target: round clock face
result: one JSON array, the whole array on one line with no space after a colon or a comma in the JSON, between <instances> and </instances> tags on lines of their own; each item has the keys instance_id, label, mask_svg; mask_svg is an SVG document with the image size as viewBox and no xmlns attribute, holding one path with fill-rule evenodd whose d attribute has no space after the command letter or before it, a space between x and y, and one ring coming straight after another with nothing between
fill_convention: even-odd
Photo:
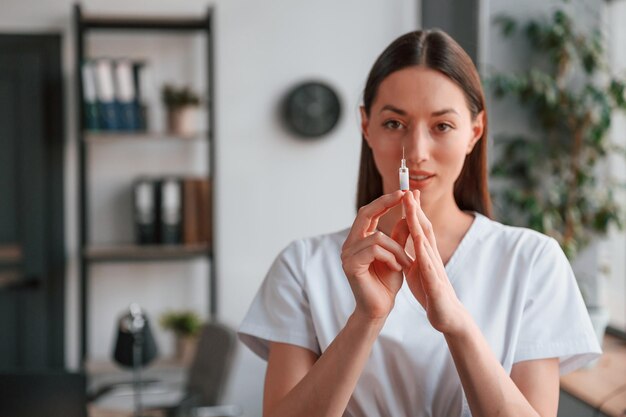
<instances>
[{"instance_id":1,"label":"round clock face","mask_svg":"<svg viewBox=\"0 0 626 417\"><path fill-rule=\"evenodd\" d=\"M341 107L338 96L328 85L318 82L308 82L295 86L287 95L283 104L283 118L289 130L298 135L305 138L316 138L324 135L332 130L338 122L341 111Z\"/></svg>"}]
</instances>

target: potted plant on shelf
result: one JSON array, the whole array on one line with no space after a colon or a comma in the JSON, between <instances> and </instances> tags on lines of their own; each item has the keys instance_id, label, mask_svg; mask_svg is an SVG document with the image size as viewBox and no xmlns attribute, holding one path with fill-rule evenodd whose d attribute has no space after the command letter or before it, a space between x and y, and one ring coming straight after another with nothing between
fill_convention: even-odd
<instances>
[{"instance_id":1,"label":"potted plant on shelf","mask_svg":"<svg viewBox=\"0 0 626 417\"><path fill-rule=\"evenodd\" d=\"M598 30L580 31L564 7L558 7L549 19L534 19L525 24L522 31L530 46L530 69L519 73L495 74L485 81L497 98L514 97L525 108L536 123L533 134L510 134L497 136L495 143L499 157L491 167L496 210L504 222L535 229L556 239L570 260L577 258L590 243L603 237L612 226L622 230L624 208L620 206L615 194L623 185L612 179L606 171L607 158L612 155L625 156L624 149L613 143L608 136L614 110L626 110L625 81L613 75L604 58L603 38ZM581 283L582 274L578 274L579 283L600 341L608 321L608 315L588 282ZM517 34L519 23L511 16L499 16L496 20L504 37L509 38ZM603 269L596 258L596 269L591 278L597 287Z\"/></svg>"},{"instance_id":2,"label":"potted plant on shelf","mask_svg":"<svg viewBox=\"0 0 626 417\"><path fill-rule=\"evenodd\" d=\"M161 326L165 329L174 332L176 339L175 359L188 366L194 358L196 349L198 335L203 323L199 315L192 311L186 310L181 311L168 311L161 316L160 321Z\"/></svg>"},{"instance_id":3,"label":"potted plant on shelf","mask_svg":"<svg viewBox=\"0 0 626 417\"><path fill-rule=\"evenodd\" d=\"M197 116L200 99L198 95L188 87L179 87L169 84L165 84L162 89L161 96L164 104L167 110L167 127L168 133L178 136L187 137L192 136L197 133Z\"/></svg>"}]
</instances>

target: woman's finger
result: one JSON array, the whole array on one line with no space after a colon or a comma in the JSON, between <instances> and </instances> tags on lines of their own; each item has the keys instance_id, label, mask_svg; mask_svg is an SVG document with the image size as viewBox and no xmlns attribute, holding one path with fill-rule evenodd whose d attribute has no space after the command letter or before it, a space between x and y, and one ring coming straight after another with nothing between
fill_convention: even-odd
<instances>
[{"instance_id":1,"label":"woman's finger","mask_svg":"<svg viewBox=\"0 0 626 417\"><path fill-rule=\"evenodd\" d=\"M406 219L400 219L396 224L393 229L391 234L391 238L399 244L403 249L406 247L406 243L410 235L410 232L407 224ZM412 262L414 260L407 254Z\"/></svg>"},{"instance_id":2,"label":"woman's finger","mask_svg":"<svg viewBox=\"0 0 626 417\"><path fill-rule=\"evenodd\" d=\"M420 259L417 256L418 244L417 239L421 236L426 247L430 247L430 243L427 238L418 219L417 212L418 211L417 202L412 192L409 192L403 201L405 205L406 219L413 241L416 254L416 259ZM431 247L431 250L426 250L426 253L430 258L434 265L441 264L441 259Z\"/></svg>"},{"instance_id":3,"label":"woman's finger","mask_svg":"<svg viewBox=\"0 0 626 417\"><path fill-rule=\"evenodd\" d=\"M420 235L424 235L416 213L417 209L417 204L413 193L409 192L404 196L403 203L405 208L406 220L410 234L414 242L415 248L417 249L416 243L417 245L416 238Z\"/></svg>"},{"instance_id":4,"label":"woman's finger","mask_svg":"<svg viewBox=\"0 0 626 417\"><path fill-rule=\"evenodd\" d=\"M427 238L424 247L429 258L432 262L437 272L437 279L443 280L447 275L445 272L445 267L437 250L431 246L431 245Z\"/></svg>"},{"instance_id":5,"label":"woman's finger","mask_svg":"<svg viewBox=\"0 0 626 417\"><path fill-rule=\"evenodd\" d=\"M441 258L437 248L436 238L432 226L432 224L425 214L421 207L420 192L419 190L414 190L413 193L416 203L416 213L418 221L420 224L421 228L438 260L441 261Z\"/></svg>"},{"instance_id":6,"label":"woman's finger","mask_svg":"<svg viewBox=\"0 0 626 417\"><path fill-rule=\"evenodd\" d=\"M428 253L428 248L429 244L423 233L417 237L415 244L415 252L419 271L419 275L421 279L421 283L426 295L430 297L437 297L441 282L440 281L437 271L436 263L433 262L433 255Z\"/></svg>"},{"instance_id":7,"label":"woman's finger","mask_svg":"<svg viewBox=\"0 0 626 417\"><path fill-rule=\"evenodd\" d=\"M394 255L399 264L405 267L407 267L413 262L402 246L395 240L380 231L378 231L356 242L351 246L345 248L341 255L343 259L347 258L369 246L378 245L390 252Z\"/></svg>"},{"instance_id":8,"label":"woman's finger","mask_svg":"<svg viewBox=\"0 0 626 417\"><path fill-rule=\"evenodd\" d=\"M420 276L420 272L416 263L414 267L410 270L405 272L405 277L408 285L414 295L417 299L420 304L426 309L427 307L427 302L426 295L422 283L422 279Z\"/></svg>"},{"instance_id":9,"label":"woman's finger","mask_svg":"<svg viewBox=\"0 0 626 417\"><path fill-rule=\"evenodd\" d=\"M393 207L399 204L405 192L398 190L393 193L384 195L380 197L368 204L360 208L354 221L349 234L343 246L350 245L356 241L365 237L375 231L380 217L388 212Z\"/></svg>"},{"instance_id":10,"label":"woman's finger","mask_svg":"<svg viewBox=\"0 0 626 417\"><path fill-rule=\"evenodd\" d=\"M393 254L380 246L376 245L372 245L362 249L346 260L345 266L349 268L353 267L357 268L367 266L368 268L371 263L377 260L387 265L391 269L398 272L403 270L402 266L397 261Z\"/></svg>"}]
</instances>

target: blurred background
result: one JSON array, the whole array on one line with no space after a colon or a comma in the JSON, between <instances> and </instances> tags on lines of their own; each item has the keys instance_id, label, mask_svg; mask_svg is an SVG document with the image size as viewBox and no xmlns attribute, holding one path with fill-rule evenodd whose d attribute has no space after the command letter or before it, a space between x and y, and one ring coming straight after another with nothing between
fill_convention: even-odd
<instances>
[{"instance_id":1,"label":"blurred background","mask_svg":"<svg viewBox=\"0 0 626 417\"><path fill-rule=\"evenodd\" d=\"M471 55L485 82L488 101L493 192L497 219L533 228L556 237L570 256L582 292L608 356L562 381L561 415L620 415L626 408L626 234L619 226L624 214L624 91L626 2L618 0L527 1L499 0L347 0L343 1L157 0L47 0L2 0L0 16L0 389L1 415L37 415L37 404L56 416L44 397L64 398L58 416L84 415L80 404L89 403L89 415L197 415L260 415L265 363L233 339L232 332L239 325L274 258L291 240L350 227L355 214L356 184L361 143L358 111L368 71L381 51L398 36L414 29L440 27L452 35ZM578 172L553 171L563 158L544 159L541 139L555 132L566 137L565 145L548 154L571 155L571 142L581 134L582 150ZM573 91L569 114L590 122L582 128L574 122L567 131L556 121L569 117L558 97L562 91ZM506 194L507 185L521 180L524 194ZM545 24L533 33L525 24L534 19ZM569 177L580 192L576 198L568 194ZM554 53L569 49L572 61ZM571 74L549 71L565 67L571 68ZM526 146L506 147L515 138ZM60 386L68 387L62 395L53 389ZM220 410L201 406L230 405Z\"/></svg>"}]
</instances>

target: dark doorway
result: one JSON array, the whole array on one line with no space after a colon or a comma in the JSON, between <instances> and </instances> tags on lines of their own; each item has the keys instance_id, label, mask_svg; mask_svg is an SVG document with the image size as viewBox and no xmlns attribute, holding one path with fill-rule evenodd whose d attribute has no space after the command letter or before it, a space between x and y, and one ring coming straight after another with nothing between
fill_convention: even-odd
<instances>
[{"instance_id":1,"label":"dark doorway","mask_svg":"<svg viewBox=\"0 0 626 417\"><path fill-rule=\"evenodd\" d=\"M0 34L0 371L43 369L59 369L64 367L65 242L64 237L63 182L63 113L60 35L54 34L14 35Z\"/></svg>"}]
</instances>

